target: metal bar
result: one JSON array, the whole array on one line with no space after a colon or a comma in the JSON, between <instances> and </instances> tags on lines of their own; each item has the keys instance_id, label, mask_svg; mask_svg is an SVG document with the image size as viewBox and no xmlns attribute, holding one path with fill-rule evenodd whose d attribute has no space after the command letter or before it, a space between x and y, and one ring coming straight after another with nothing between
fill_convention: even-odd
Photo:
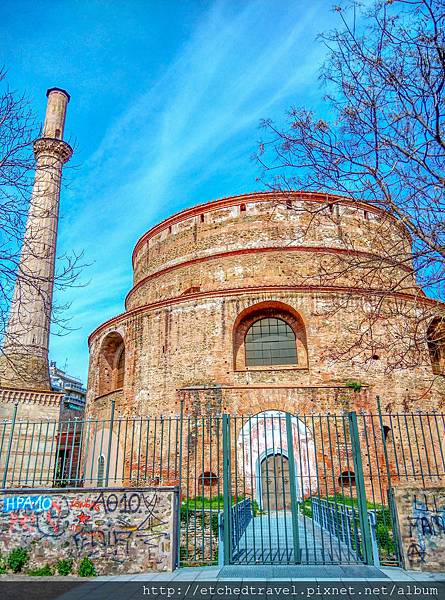
<instances>
[{"instance_id":1,"label":"metal bar","mask_svg":"<svg viewBox=\"0 0 445 600\"><path fill-rule=\"evenodd\" d=\"M223 483L224 505L224 564L226 565L231 564L232 552L232 534L231 511L231 490L230 479L231 475L230 438L230 424L229 415L224 414L222 418L223 438Z\"/></svg>"},{"instance_id":2,"label":"metal bar","mask_svg":"<svg viewBox=\"0 0 445 600\"><path fill-rule=\"evenodd\" d=\"M109 430L108 446L107 453L107 459L105 479L105 487L108 487L109 479L110 459L111 457L112 439L114 423L115 405L115 400L112 400L111 405L110 423Z\"/></svg>"},{"instance_id":3,"label":"metal bar","mask_svg":"<svg viewBox=\"0 0 445 600\"><path fill-rule=\"evenodd\" d=\"M289 459L289 472L290 488L291 502L292 524L293 540L294 560L295 564L301 563L301 554L299 536L299 529L298 502L296 490L296 481L295 483L296 475L294 458L295 460L292 428L291 415L286 412L286 426L287 440Z\"/></svg>"},{"instance_id":4,"label":"metal bar","mask_svg":"<svg viewBox=\"0 0 445 600\"><path fill-rule=\"evenodd\" d=\"M181 519L182 497L182 456L183 434L183 403L181 400L179 422L178 424L179 428L179 433L177 429L177 433L179 434L179 471L178 476L179 482L179 512L177 534L177 541L178 545L177 552L177 566L179 567L181 564L181 557L180 553L181 547ZM176 461L176 455L175 458Z\"/></svg>"},{"instance_id":5,"label":"metal bar","mask_svg":"<svg viewBox=\"0 0 445 600\"><path fill-rule=\"evenodd\" d=\"M355 412L349 412L348 414L350 429L356 484L359 515L363 544L363 551L365 563L369 565L373 564L372 547L372 542L369 519L368 520L366 495L364 481L362 461L359 434L357 422L357 416Z\"/></svg>"},{"instance_id":6,"label":"metal bar","mask_svg":"<svg viewBox=\"0 0 445 600\"><path fill-rule=\"evenodd\" d=\"M14 404L14 405L11 423L11 428L10 437L8 442L8 446L6 455L4 471L2 486L4 488L6 487L11 451L16 420L18 407L18 403Z\"/></svg>"}]
</instances>

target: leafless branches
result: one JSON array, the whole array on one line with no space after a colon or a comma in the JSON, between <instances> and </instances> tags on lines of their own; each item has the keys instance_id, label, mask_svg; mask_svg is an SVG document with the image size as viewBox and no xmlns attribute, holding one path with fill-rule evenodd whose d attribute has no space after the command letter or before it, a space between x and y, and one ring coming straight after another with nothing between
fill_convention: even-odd
<instances>
[{"instance_id":1,"label":"leafless branches","mask_svg":"<svg viewBox=\"0 0 445 600\"><path fill-rule=\"evenodd\" d=\"M267 186L286 194L286 190L297 189L334 194L356 203L363 200L379 210L372 227L364 226L364 238L371 242L368 256L353 251L363 250L359 240L348 235L348 227L331 197L323 204L293 208L311 212L313 228L320 219L330 219L339 227L336 246L352 251L317 273L326 285L347 277L369 290L362 297L362 308L355 333L336 349L337 357L351 360L355 353L362 353L369 360L378 354L378 345L384 345L389 356L388 369L403 368L422 362L426 345L445 342L445 327L437 327L433 343L428 328L435 315L442 312L441 306L425 298L425 292L437 300L445 301L445 224L445 8L440 0L379 0L366 10L354 1L348 8L336 7L341 27L320 36L329 53L321 72L321 80L325 90L325 111L319 116L305 108L295 107L290 110L286 125L281 127L268 120L261 123L266 137L259 143L257 159L263 169ZM337 299L336 306L340 311L358 302L356 288L355 292ZM394 216L405 229L408 235L389 236L389 229L394 229Z\"/></svg>"}]
</instances>

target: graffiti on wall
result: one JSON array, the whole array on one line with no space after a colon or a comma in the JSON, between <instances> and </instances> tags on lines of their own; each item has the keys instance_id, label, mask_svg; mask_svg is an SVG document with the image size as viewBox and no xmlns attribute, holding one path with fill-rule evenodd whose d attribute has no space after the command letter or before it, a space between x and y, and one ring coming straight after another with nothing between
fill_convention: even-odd
<instances>
[{"instance_id":1,"label":"graffiti on wall","mask_svg":"<svg viewBox=\"0 0 445 600\"><path fill-rule=\"evenodd\" d=\"M401 529L400 533L402 548L405 558L405 563L408 568L424 570L442 570L445 565L445 488L436 485L426 489L410 485L402 486L395 491L396 505Z\"/></svg>"},{"instance_id":2,"label":"graffiti on wall","mask_svg":"<svg viewBox=\"0 0 445 600\"><path fill-rule=\"evenodd\" d=\"M65 549L67 556L85 556L125 567L125 563L130 559L146 564L159 562L159 552L172 538L172 495L155 490L143 490L130 489L124 490L96 491L82 490L63 493L62 491L48 495L9 496L5 494L0 500L0 551L17 546L38 546L39 542L51 551L59 559L61 549Z\"/></svg>"}]
</instances>

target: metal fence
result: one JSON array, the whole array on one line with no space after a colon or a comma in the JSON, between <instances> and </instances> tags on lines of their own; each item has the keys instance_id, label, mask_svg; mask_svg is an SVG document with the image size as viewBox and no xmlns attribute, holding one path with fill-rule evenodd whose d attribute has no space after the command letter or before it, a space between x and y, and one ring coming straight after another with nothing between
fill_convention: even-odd
<instances>
[{"instance_id":1,"label":"metal fence","mask_svg":"<svg viewBox=\"0 0 445 600\"><path fill-rule=\"evenodd\" d=\"M364 520L368 511L374 511L376 518L376 537L380 560L384 564L400 564L393 524L392 487L397 481L419 481L425 484L445 476L445 415L437 413L290 415L273 410L253 416L233 416L119 417L111 406L109 419L77 419L70 421L22 420L16 411L12 419L0 423L0 480L3 488L106 487L175 484L181 488L180 559L183 565L217 564L218 560L218 517L244 500L251 504L252 517L237 541L236 555L239 562L296 562L294 539L298 537L299 560L304 563L361 562L367 557L363 546ZM338 551L338 534L321 526L313 510L316 502L337 505L335 519L341 519L341 504L353 513L349 538ZM277 545L275 559L270 551L273 544ZM251 549L262 544L262 553Z\"/></svg>"}]
</instances>

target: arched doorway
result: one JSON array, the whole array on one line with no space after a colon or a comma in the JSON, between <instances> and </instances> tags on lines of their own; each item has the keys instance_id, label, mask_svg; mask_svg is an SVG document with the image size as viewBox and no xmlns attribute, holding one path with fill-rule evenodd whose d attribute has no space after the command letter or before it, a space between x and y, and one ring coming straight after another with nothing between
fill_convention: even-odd
<instances>
[{"instance_id":1,"label":"arched doorway","mask_svg":"<svg viewBox=\"0 0 445 600\"><path fill-rule=\"evenodd\" d=\"M261 494L261 506L269 511L291 510L291 495L290 486L289 463L288 457L281 453L275 453L267 456L261 461L260 470Z\"/></svg>"},{"instance_id":2,"label":"arched doorway","mask_svg":"<svg viewBox=\"0 0 445 600\"><path fill-rule=\"evenodd\" d=\"M237 438L237 467L239 476L243 481L243 488L246 494L251 496L258 504L262 511L267 506L288 506L290 501L289 494L289 470L288 437L286 422L286 413L282 411L270 410L254 415L245 421ZM314 440L311 431L302 420L291 414L290 421L291 433L295 471L295 487L297 499L301 500L317 487L316 464ZM264 504L266 498L269 493L269 504ZM284 510L275 508L271 510Z\"/></svg>"}]
</instances>

